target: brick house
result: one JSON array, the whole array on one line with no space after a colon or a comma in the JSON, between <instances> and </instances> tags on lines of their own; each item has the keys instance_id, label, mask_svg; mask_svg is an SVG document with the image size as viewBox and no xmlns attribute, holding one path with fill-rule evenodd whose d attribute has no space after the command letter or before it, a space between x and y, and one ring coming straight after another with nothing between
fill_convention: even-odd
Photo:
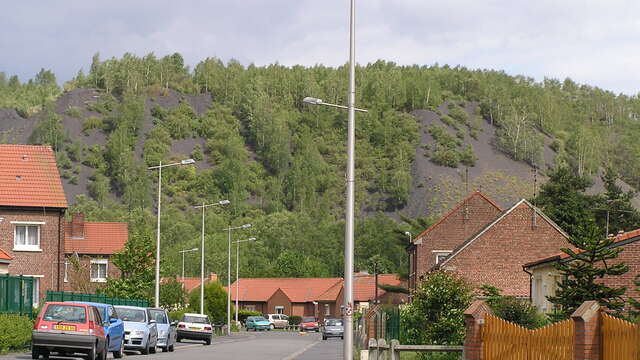
<instances>
[{"instance_id":1,"label":"brick house","mask_svg":"<svg viewBox=\"0 0 640 360\"><path fill-rule=\"evenodd\" d=\"M502 213L500 206L478 190L469 195L440 219L413 239L412 243L407 248L409 255L409 290L412 291L416 289L417 282L455 249L487 225Z\"/></svg>"},{"instance_id":2,"label":"brick house","mask_svg":"<svg viewBox=\"0 0 640 360\"><path fill-rule=\"evenodd\" d=\"M71 222L65 222L65 234L64 251L65 255L64 270L64 287L66 291L93 293L99 285L106 282L108 278L118 278L122 275L120 271L111 261L111 256L117 251L123 249L128 239L128 224L120 222L85 222L83 214L73 214Z\"/></svg>"},{"instance_id":3,"label":"brick house","mask_svg":"<svg viewBox=\"0 0 640 360\"><path fill-rule=\"evenodd\" d=\"M34 277L34 303L36 306L48 290L55 290L59 291L63 289L62 268L64 264L64 217L67 205L53 150L48 146L14 145L0 145L0 220L0 247L6 250L13 259L7 267L10 274Z\"/></svg>"},{"instance_id":4,"label":"brick house","mask_svg":"<svg viewBox=\"0 0 640 360\"><path fill-rule=\"evenodd\" d=\"M559 261L573 261L568 255L562 252L524 264L523 269L530 278L532 303L542 312L549 312L553 310L553 305L547 300L547 296L555 295L558 288L557 283L561 281L563 277L555 267L555 264ZM605 277L604 281L608 286L623 287L627 289L624 297L630 297L640 300L640 296L634 283L634 281L640 273L640 229L632 231L621 233L616 236L614 243L610 245L610 248L621 248L624 250L618 254L618 259L611 264L623 262L629 267L629 271L625 274L613 277Z\"/></svg>"},{"instance_id":5,"label":"brick house","mask_svg":"<svg viewBox=\"0 0 640 360\"><path fill-rule=\"evenodd\" d=\"M4 274L8 274L8 268L10 263L13 258L5 251L1 249L0 250L0 275Z\"/></svg>"},{"instance_id":6,"label":"brick house","mask_svg":"<svg viewBox=\"0 0 640 360\"><path fill-rule=\"evenodd\" d=\"M415 278L419 279L430 272L440 270L456 273L475 286L486 284L500 288L503 294L529 298L529 276L521 270L523 264L557 252L560 248L568 246L568 235L539 209L523 199L504 212L497 205L480 192L474 192L439 221L419 235L410 247L416 259Z\"/></svg>"},{"instance_id":7,"label":"brick house","mask_svg":"<svg viewBox=\"0 0 640 360\"><path fill-rule=\"evenodd\" d=\"M199 287L201 283L201 277L186 277L182 278L180 275L175 278L179 283L182 283L185 291L189 294L195 289ZM210 282L218 282L218 277L216 273L211 273L205 277L204 282L205 280L205 285ZM163 282L171 278L162 278L162 282Z\"/></svg>"}]
</instances>

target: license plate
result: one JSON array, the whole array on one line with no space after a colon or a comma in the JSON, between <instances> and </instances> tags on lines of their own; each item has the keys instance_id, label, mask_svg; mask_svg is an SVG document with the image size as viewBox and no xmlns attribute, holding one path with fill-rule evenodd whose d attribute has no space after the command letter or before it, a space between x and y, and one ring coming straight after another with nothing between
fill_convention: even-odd
<instances>
[{"instance_id":1,"label":"license plate","mask_svg":"<svg viewBox=\"0 0 640 360\"><path fill-rule=\"evenodd\" d=\"M190 330L195 330L200 331L201 329L202 328L194 327L190 327Z\"/></svg>"},{"instance_id":2,"label":"license plate","mask_svg":"<svg viewBox=\"0 0 640 360\"><path fill-rule=\"evenodd\" d=\"M55 330L70 331L74 331L76 330L76 326L66 325L54 325L53 328Z\"/></svg>"}]
</instances>

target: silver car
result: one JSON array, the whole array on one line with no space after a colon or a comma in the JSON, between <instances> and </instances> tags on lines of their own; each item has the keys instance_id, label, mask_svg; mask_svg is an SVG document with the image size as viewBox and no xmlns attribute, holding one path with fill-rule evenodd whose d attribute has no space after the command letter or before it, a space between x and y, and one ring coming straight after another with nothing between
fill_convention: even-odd
<instances>
[{"instance_id":1,"label":"silver car","mask_svg":"<svg viewBox=\"0 0 640 360\"><path fill-rule=\"evenodd\" d=\"M342 319L334 318L330 318L326 319L321 331L322 331L322 340L326 340L330 337L339 337L344 340L344 329Z\"/></svg>"},{"instance_id":2,"label":"silver car","mask_svg":"<svg viewBox=\"0 0 640 360\"><path fill-rule=\"evenodd\" d=\"M172 323L170 322L168 313L166 310L157 308L148 309L151 319L156 321L156 324L158 332L158 337L157 346L161 348L163 352L173 352L176 341L176 328L177 322Z\"/></svg>"},{"instance_id":3,"label":"silver car","mask_svg":"<svg viewBox=\"0 0 640 360\"><path fill-rule=\"evenodd\" d=\"M151 318L148 309L140 307L126 306L115 306L120 319L124 321L125 339L124 346L126 350L134 350L139 351L144 355L151 353L155 353L158 340L158 333L155 319Z\"/></svg>"}]
</instances>

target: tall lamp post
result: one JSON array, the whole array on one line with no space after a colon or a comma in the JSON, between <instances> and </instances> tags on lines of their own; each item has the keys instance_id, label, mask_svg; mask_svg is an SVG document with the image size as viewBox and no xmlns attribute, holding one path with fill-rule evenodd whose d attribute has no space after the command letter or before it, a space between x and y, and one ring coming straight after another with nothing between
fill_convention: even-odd
<instances>
[{"instance_id":1,"label":"tall lamp post","mask_svg":"<svg viewBox=\"0 0 640 360\"><path fill-rule=\"evenodd\" d=\"M254 237L243 240L236 241L234 242L237 246L237 250L236 255L237 255L236 262L236 280L235 313L235 320L236 324L238 323L239 301L239 252L240 246L239 244L243 242L250 242L258 240Z\"/></svg>"},{"instance_id":2,"label":"tall lamp post","mask_svg":"<svg viewBox=\"0 0 640 360\"><path fill-rule=\"evenodd\" d=\"M353 274L354 252L354 190L355 180L354 176L355 158L355 111L368 112L365 110L355 108L355 0L350 0L350 7L349 78L348 110L347 162L346 197L344 265L344 314L343 318L344 326L343 360L353 360ZM303 100L303 102L315 105L322 105L344 109L344 106L325 103L319 99L308 97Z\"/></svg>"},{"instance_id":3,"label":"tall lamp post","mask_svg":"<svg viewBox=\"0 0 640 360\"><path fill-rule=\"evenodd\" d=\"M227 335L230 336L231 334L231 298L230 294L231 288L231 248L232 244L231 239L231 231L233 230L250 228L253 225L249 224L245 224L240 226L234 227L229 226L226 230L228 231L228 273L227 300Z\"/></svg>"},{"instance_id":4,"label":"tall lamp post","mask_svg":"<svg viewBox=\"0 0 640 360\"><path fill-rule=\"evenodd\" d=\"M182 254L182 275L181 275L183 287L184 287L185 269L185 253L190 252L198 251L200 249L196 248L191 248L193 249L185 249L178 252Z\"/></svg>"},{"instance_id":5,"label":"tall lamp post","mask_svg":"<svg viewBox=\"0 0 640 360\"><path fill-rule=\"evenodd\" d=\"M228 200L222 200L215 203L207 204L203 203L202 205L196 206L194 208L202 208L202 217L201 240L201 270L200 293L200 314L204 314L204 274L205 268L204 264L205 244L204 240L205 238L205 209L208 207L217 206L221 206L229 204L231 202Z\"/></svg>"},{"instance_id":6,"label":"tall lamp post","mask_svg":"<svg viewBox=\"0 0 640 360\"><path fill-rule=\"evenodd\" d=\"M157 229L156 252L155 282L155 308L159 307L160 277L160 239L161 205L161 196L162 174L162 168L167 167L182 165L189 165L195 163L195 159L186 159L179 162L172 163L168 164L162 164L162 161L159 162L159 165L147 168L150 170L158 169L158 184L157 217Z\"/></svg>"}]
</instances>

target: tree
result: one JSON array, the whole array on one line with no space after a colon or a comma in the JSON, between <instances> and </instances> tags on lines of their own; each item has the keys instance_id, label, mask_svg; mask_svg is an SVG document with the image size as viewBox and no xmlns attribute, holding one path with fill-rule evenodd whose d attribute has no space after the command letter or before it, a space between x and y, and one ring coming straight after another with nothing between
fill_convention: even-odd
<instances>
[{"instance_id":1,"label":"tree","mask_svg":"<svg viewBox=\"0 0 640 360\"><path fill-rule=\"evenodd\" d=\"M527 328L532 329L546 325L542 315L538 313L536 307L526 300L519 299L514 296L505 296L501 295L501 290L493 286L485 284L479 288L481 294L496 316Z\"/></svg>"},{"instance_id":2,"label":"tree","mask_svg":"<svg viewBox=\"0 0 640 360\"><path fill-rule=\"evenodd\" d=\"M636 318L640 317L640 301L633 298L629 298L629 303L630 303L632 307L631 312L632 316L636 317ZM640 275L638 275L634 281L634 285L637 286L636 291L639 295L640 293Z\"/></svg>"},{"instance_id":3,"label":"tree","mask_svg":"<svg viewBox=\"0 0 640 360\"><path fill-rule=\"evenodd\" d=\"M434 272L420 285L414 294L413 300L403 311L401 315L401 322L407 334L407 341L411 344L438 344L461 345L465 336L465 331L463 314L473 300L472 288L465 280L454 275L443 272Z\"/></svg>"},{"instance_id":4,"label":"tree","mask_svg":"<svg viewBox=\"0 0 640 360\"><path fill-rule=\"evenodd\" d=\"M164 308L179 309L183 309L185 305L187 294L182 283L178 282L175 277L171 277L160 284L160 306Z\"/></svg>"},{"instance_id":5,"label":"tree","mask_svg":"<svg viewBox=\"0 0 640 360\"><path fill-rule=\"evenodd\" d=\"M211 321L216 324L222 324L226 323L227 295L220 283L216 281L205 283L204 294L204 313L209 316ZM200 287L196 287L189 295L189 307L192 311L199 312L200 306ZM233 313L234 309L232 304L231 312Z\"/></svg>"},{"instance_id":6,"label":"tree","mask_svg":"<svg viewBox=\"0 0 640 360\"><path fill-rule=\"evenodd\" d=\"M577 249L561 248L563 252L569 256L569 260L561 260L555 266L565 278L558 283L559 287L555 296L548 297L549 301L560 307L557 317L568 318L584 301L595 300L602 306L614 311L620 311L624 305L624 300L620 297L625 293L626 287L609 287L601 280L605 277L618 276L625 273L630 269L622 262L612 264L612 260L616 259L623 248L610 248L615 239L610 237L603 237L601 230L593 222L577 236L572 236L569 241Z\"/></svg>"},{"instance_id":7,"label":"tree","mask_svg":"<svg viewBox=\"0 0 640 360\"><path fill-rule=\"evenodd\" d=\"M603 229L607 229L607 234L615 234L619 231L629 231L640 227L640 212L633 206L632 201L636 195L636 192L632 190L624 192L618 183L619 177L618 173L613 168L609 167L601 177L604 183L605 189L604 194L595 197L596 210L595 215L597 224Z\"/></svg>"}]
</instances>

